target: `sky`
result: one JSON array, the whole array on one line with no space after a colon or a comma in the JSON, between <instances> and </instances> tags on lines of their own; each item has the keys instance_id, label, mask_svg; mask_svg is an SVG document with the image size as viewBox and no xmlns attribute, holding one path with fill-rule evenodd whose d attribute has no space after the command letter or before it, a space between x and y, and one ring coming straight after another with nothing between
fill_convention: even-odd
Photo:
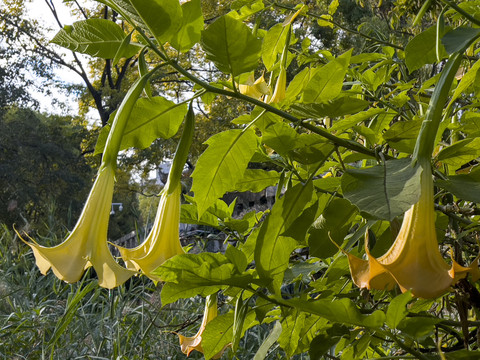
<instances>
[{"instance_id":1,"label":"sky","mask_svg":"<svg viewBox=\"0 0 480 360\"><path fill-rule=\"evenodd\" d=\"M32 95L40 104L40 110L48 113L63 114L67 113L74 115L78 110L76 99L69 98L65 93L52 89L53 93L52 97L48 97L38 92L33 92ZM47 34L48 38L53 38L60 28L45 1L46 0L27 0L25 6L27 11L26 14L28 18L35 19L41 26L51 29ZM71 16L69 8L62 3L62 0L49 0L53 3L58 14L64 25L71 25L76 19ZM58 67L54 72L58 79L68 83L83 84L81 78L72 71L62 67ZM67 110L62 109L50 99L56 98L66 103Z\"/></svg>"}]
</instances>

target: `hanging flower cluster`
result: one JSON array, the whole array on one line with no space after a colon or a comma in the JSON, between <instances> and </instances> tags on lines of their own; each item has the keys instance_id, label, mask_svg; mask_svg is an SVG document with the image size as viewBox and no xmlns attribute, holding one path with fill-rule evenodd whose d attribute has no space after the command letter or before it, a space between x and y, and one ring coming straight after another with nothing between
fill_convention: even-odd
<instances>
[{"instance_id":1,"label":"hanging flower cluster","mask_svg":"<svg viewBox=\"0 0 480 360\"><path fill-rule=\"evenodd\" d=\"M162 192L157 214L152 230L142 244L133 249L118 247L122 257L126 264L126 268L117 263L108 248L107 233L115 180L116 160L126 122L152 71L137 81L126 96L115 116L105 147L99 171L79 219L71 234L59 245L52 247L45 247L32 240L27 242L19 235L22 240L32 248L38 268L44 275L51 269L58 278L69 283L78 281L88 267L93 267L97 274L100 286L111 289L122 284L132 276L140 272L158 281L151 273L167 259L183 252L179 239L179 230L181 185L180 180L193 136L194 122L194 114L191 106L185 118L185 128L174 158L167 183Z\"/></svg>"},{"instance_id":2,"label":"hanging flower cluster","mask_svg":"<svg viewBox=\"0 0 480 360\"><path fill-rule=\"evenodd\" d=\"M368 260L361 259L351 254L347 254L351 273L354 283L361 288L384 290L390 290L397 284L403 292L410 290L413 296L424 298L434 298L443 294L449 290L452 285L470 273L473 281L480 279L480 274L477 257L469 267L460 266L452 257L452 266L447 265L440 252L435 229L435 218L433 192L433 182L430 164L424 164L421 179L421 195L419 201L410 208L405 214L401 228L394 242L390 248L383 256L376 258L369 253L368 246L368 232L366 238L365 247Z\"/></svg>"}]
</instances>

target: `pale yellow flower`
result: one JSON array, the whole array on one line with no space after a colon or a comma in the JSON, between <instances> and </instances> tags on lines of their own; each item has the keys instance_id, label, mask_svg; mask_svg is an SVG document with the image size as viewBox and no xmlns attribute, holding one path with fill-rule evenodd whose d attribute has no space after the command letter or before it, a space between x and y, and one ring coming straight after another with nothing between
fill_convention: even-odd
<instances>
[{"instance_id":1,"label":"pale yellow flower","mask_svg":"<svg viewBox=\"0 0 480 360\"><path fill-rule=\"evenodd\" d=\"M50 267L58 278L69 283L78 281L86 269L93 266L98 276L100 286L111 289L122 284L135 273L124 268L117 263L109 251L107 241L107 232L114 186L114 170L110 166L105 166L100 169L77 224L65 241L55 247L47 247L40 245L33 240L29 242L25 241L32 249L35 257L36 263L42 274L46 275Z\"/></svg>"},{"instance_id":2,"label":"pale yellow flower","mask_svg":"<svg viewBox=\"0 0 480 360\"><path fill-rule=\"evenodd\" d=\"M180 208L181 186L179 179L174 187L167 185L162 192L153 227L144 241L137 247L130 249L118 246L117 247L127 267L132 270L142 271L145 275L154 280L161 280L151 273L168 259L176 255L184 253L179 240ZM174 188L170 193L166 190Z\"/></svg>"},{"instance_id":3,"label":"pale yellow flower","mask_svg":"<svg viewBox=\"0 0 480 360\"><path fill-rule=\"evenodd\" d=\"M403 223L394 243L384 255L378 258L373 257L368 250L368 235L366 239L366 249L368 260L362 260L348 253L350 269L354 283L361 288L384 290L392 289L397 283L403 292L410 290L413 296L424 298L434 298L443 294L449 290L453 284L470 273L474 282L480 278L477 258L470 267L462 267L452 259L452 267L446 263L440 252L435 229L435 218L433 192L433 182L430 164L425 164L423 168L421 180L421 195L419 201L415 204L405 213Z\"/></svg>"},{"instance_id":4,"label":"pale yellow flower","mask_svg":"<svg viewBox=\"0 0 480 360\"><path fill-rule=\"evenodd\" d=\"M286 95L286 69L282 67L281 67L280 71L275 87L273 95L267 99L267 103L278 103L284 100Z\"/></svg>"},{"instance_id":5,"label":"pale yellow flower","mask_svg":"<svg viewBox=\"0 0 480 360\"><path fill-rule=\"evenodd\" d=\"M181 351L188 356L193 350L200 351L198 352L204 353L202 346L202 335L205 329L207 324L216 317L218 312L217 305L217 294L207 296L205 308L203 317L202 322L198 331L195 336L191 337L186 337L178 333L179 341L181 347ZM230 344L228 344L217 354L212 359L217 359L221 357L223 353Z\"/></svg>"},{"instance_id":6,"label":"pale yellow flower","mask_svg":"<svg viewBox=\"0 0 480 360\"><path fill-rule=\"evenodd\" d=\"M248 79L246 83L239 85L239 93L249 96L253 98L259 99L265 95L267 95L270 93L269 88L265 80L263 75L255 81L253 73Z\"/></svg>"}]
</instances>

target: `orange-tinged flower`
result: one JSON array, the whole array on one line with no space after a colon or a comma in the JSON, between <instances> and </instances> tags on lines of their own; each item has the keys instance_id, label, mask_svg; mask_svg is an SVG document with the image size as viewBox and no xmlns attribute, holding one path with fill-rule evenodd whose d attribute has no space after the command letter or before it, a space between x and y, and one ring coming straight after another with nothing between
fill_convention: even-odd
<instances>
[{"instance_id":1,"label":"orange-tinged flower","mask_svg":"<svg viewBox=\"0 0 480 360\"><path fill-rule=\"evenodd\" d=\"M281 67L280 71L275 87L273 95L267 100L267 103L278 103L284 100L286 95L286 69L283 67Z\"/></svg>"},{"instance_id":2,"label":"orange-tinged flower","mask_svg":"<svg viewBox=\"0 0 480 360\"><path fill-rule=\"evenodd\" d=\"M202 346L202 335L205 329L207 324L216 317L218 312L217 305L217 296L218 295L215 294L207 296L203 319L200 327L198 331L195 336L191 337L186 337L178 333L179 341L181 347L181 351L188 356L193 350L200 351L198 352L204 353ZM230 344L228 344L216 355L212 359L219 359L223 353Z\"/></svg>"},{"instance_id":3,"label":"orange-tinged flower","mask_svg":"<svg viewBox=\"0 0 480 360\"><path fill-rule=\"evenodd\" d=\"M270 93L267 83L266 83L263 75L254 82L254 75L252 74L247 80L246 84L239 84L239 92L242 94L258 99L262 98L261 97Z\"/></svg>"},{"instance_id":4,"label":"orange-tinged flower","mask_svg":"<svg viewBox=\"0 0 480 360\"><path fill-rule=\"evenodd\" d=\"M77 224L68 237L59 245L52 247L45 247L37 243L31 238L32 242L25 241L32 249L35 257L36 263L42 274L46 274L50 268L58 278L69 283L78 281L86 269L93 265L99 279L99 285L106 288L113 288L122 284L135 273L124 268L117 263L109 251L107 243L107 232L114 186L114 169L109 166L105 166L100 169Z\"/></svg>"},{"instance_id":5,"label":"orange-tinged flower","mask_svg":"<svg viewBox=\"0 0 480 360\"><path fill-rule=\"evenodd\" d=\"M132 270L140 270L147 276L154 280L159 280L152 272L166 260L176 255L184 253L179 240L180 208L181 186L179 179L174 187L167 185L162 192L154 224L147 238L137 247L130 249L118 246L117 247L127 267ZM167 190L172 189L171 193Z\"/></svg>"},{"instance_id":6,"label":"orange-tinged flower","mask_svg":"<svg viewBox=\"0 0 480 360\"><path fill-rule=\"evenodd\" d=\"M433 192L433 182L430 164L422 164L423 169L421 179L421 195L419 201L415 204L405 213L403 223L394 243L384 255L378 258L373 257L368 250L368 235L366 239L366 249L368 260L362 260L348 253L350 269L354 283L361 288L384 290L392 289L396 282L403 292L410 290L414 296L424 298L434 298L447 292L453 284L470 273L474 281L480 278L477 257L470 267L462 267L452 259L451 268L444 260L440 252L435 229L435 218Z\"/></svg>"}]
</instances>

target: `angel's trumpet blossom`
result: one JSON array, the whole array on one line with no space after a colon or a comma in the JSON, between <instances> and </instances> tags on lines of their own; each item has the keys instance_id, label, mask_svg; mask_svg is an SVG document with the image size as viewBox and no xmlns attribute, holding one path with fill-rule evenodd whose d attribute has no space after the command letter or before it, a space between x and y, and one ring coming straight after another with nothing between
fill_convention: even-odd
<instances>
[{"instance_id":1,"label":"angel's trumpet blossom","mask_svg":"<svg viewBox=\"0 0 480 360\"><path fill-rule=\"evenodd\" d=\"M193 136L195 119L191 105L185 117L185 127L174 157L166 185L162 191L154 224L150 232L143 242L137 247L130 249L117 246L121 256L129 269L141 270L145 275L155 281L161 280L152 272L157 268L166 260L176 255L185 253L180 244L179 234L180 214L181 183L180 181L184 165L186 161L192 140Z\"/></svg>"},{"instance_id":2,"label":"angel's trumpet blossom","mask_svg":"<svg viewBox=\"0 0 480 360\"><path fill-rule=\"evenodd\" d=\"M207 296L205 308L202 322L200 327L198 331L195 336L191 337L186 337L180 334L178 334L181 351L188 356L193 350L200 351L198 352L204 353L202 346L202 335L205 329L207 324L216 317L218 312L217 305L217 294ZM217 354L212 359L219 359L225 350L231 344L229 344Z\"/></svg>"},{"instance_id":3,"label":"angel's trumpet blossom","mask_svg":"<svg viewBox=\"0 0 480 360\"><path fill-rule=\"evenodd\" d=\"M378 258L373 257L368 250L368 234L366 238L366 252L369 260L362 260L348 253L350 269L354 283L361 288L384 290L391 290L397 283L403 292L410 290L413 296L424 298L435 298L447 292L453 284L470 273L474 281L480 278L477 258L470 267L462 267L452 259L452 267L446 263L440 252L435 229L435 218L433 192L433 182L430 164L424 164L421 179L421 195L418 202L405 213L403 223L394 243L384 255Z\"/></svg>"},{"instance_id":4,"label":"angel's trumpet blossom","mask_svg":"<svg viewBox=\"0 0 480 360\"><path fill-rule=\"evenodd\" d=\"M147 276L154 280L159 280L152 272L168 259L176 255L184 253L179 240L180 208L181 186L179 179L172 192L167 191L171 186L165 188L162 192L156 216L153 227L145 240L137 247L130 249L117 246L120 253L128 268L134 270L141 271Z\"/></svg>"},{"instance_id":5,"label":"angel's trumpet blossom","mask_svg":"<svg viewBox=\"0 0 480 360\"><path fill-rule=\"evenodd\" d=\"M32 249L35 257L36 263L42 274L46 275L50 268L59 279L72 283L79 280L86 269L93 266L98 276L100 286L111 289L122 284L135 273L124 268L117 263L109 251L107 243L107 232L114 186L114 171L111 167L107 166L100 169L77 224L68 237L59 245L52 247L44 247L34 241L30 242L25 241Z\"/></svg>"},{"instance_id":6,"label":"angel's trumpet blossom","mask_svg":"<svg viewBox=\"0 0 480 360\"><path fill-rule=\"evenodd\" d=\"M270 91L266 82L263 75L261 77L254 81L254 75L252 74L247 80L246 84L239 84L239 92L242 94L258 99L265 95L268 95Z\"/></svg>"},{"instance_id":7,"label":"angel's trumpet blossom","mask_svg":"<svg viewBox=\"0 0 480 360\"><path fill-rule=\"evenodd\" d=\"M278 103L284 100L286 96L286 69L283 67L281 67L280 71L275 87L273 95L267 100L267 103Z\"/></svg>"},{"instance_id":8,"label":"angel's trumpet blossom","mask_svg":"<svg viewBox=\"0 0 480 360\"><path fill-rule=\"evenodd\" d=\"M135 273L119 265L109 251L107 240L107 233L115 180L116 159L120 148L125 127L136 101L142 92L149 78L159 67L157 67L137 80L128 91L114 117L111 128L104 146L102 159L99 171L79 219L76 225L68 237L59 245L52 247L44 247L34 241L30 242L25 241L32 249L39 269L45 275L50 268L59 279L71 283L78 281L86 269L90 267L94 268L98 276L100 286L111 289L122 284Z\"/></svg>"}]
</instances>

